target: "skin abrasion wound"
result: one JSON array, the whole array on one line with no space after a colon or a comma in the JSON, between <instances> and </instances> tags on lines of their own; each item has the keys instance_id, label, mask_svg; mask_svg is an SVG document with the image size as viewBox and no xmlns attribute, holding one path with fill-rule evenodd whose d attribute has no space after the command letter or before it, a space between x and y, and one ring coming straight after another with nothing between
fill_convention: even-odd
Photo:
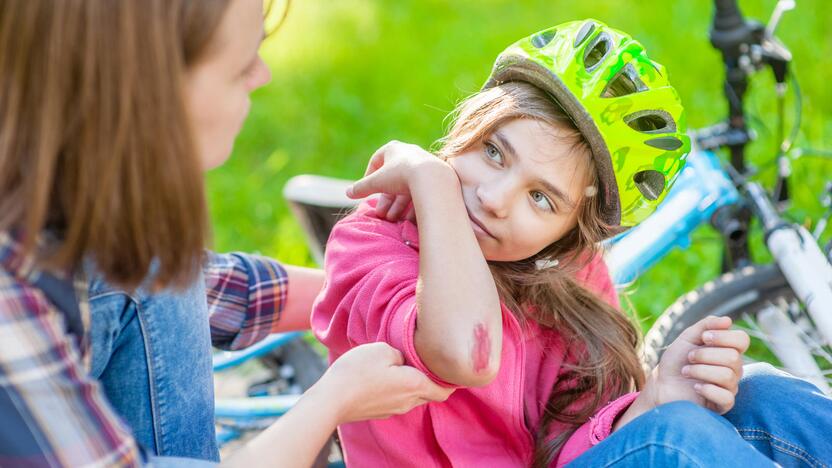
<instances>
[{"instance_id":1,"label":"skin abrasion wound","mask_svg":"<svg viewBox=\"0 0 832 468\"><path fill-rule=\"evenodd\" d=\"M491 344L487 328L484 324L477 324L474 330L474 345L472 351L472 359L474 367L474 371L479 374L488 368Z\"/></svg>"}]
</instances>

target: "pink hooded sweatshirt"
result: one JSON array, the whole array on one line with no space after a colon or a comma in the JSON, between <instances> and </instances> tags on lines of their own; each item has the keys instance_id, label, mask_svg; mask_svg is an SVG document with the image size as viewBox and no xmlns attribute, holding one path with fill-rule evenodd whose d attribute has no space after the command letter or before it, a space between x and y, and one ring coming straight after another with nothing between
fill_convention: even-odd
<instances>
[{"instance_id":1,"label":"pink hooded sweatshirt","mask_svg":"<svg viewBox=\"0 0 832 468\"><path fill-rule=\"evenodd\" d=\"M551 389L562 379L567 351L564 342L557 331L540 327L530 321L523 330L514 314L503 305L502 311L503 339L500 370L493 382L481 388L458 388L446 402L422 405L403 415L380 420L343 424L339 429L348 467L466 467L471 466L510 467L529 466L534 446L533 438ZM402 351L407 364L419 369L441 384L447 385L429 371L418 356L413 342L417 316L416 293L419 259L418 230L410 220L394 223L375 217L373 203L362 203L359 209L336 225L327 244L325 267L327 279L313 309L312 326L318 338L329 348L331 361L359 344L382 341ZM637 395L632 392L608 403L570 437L558 456L554 465L563 466L609 435L615 418L627 409ZM616 307L618 300L605 265L598 258L578 273L579 279ZM554 423L549 437L560 435L567 427Z\"/></svg>"}]
</instances>

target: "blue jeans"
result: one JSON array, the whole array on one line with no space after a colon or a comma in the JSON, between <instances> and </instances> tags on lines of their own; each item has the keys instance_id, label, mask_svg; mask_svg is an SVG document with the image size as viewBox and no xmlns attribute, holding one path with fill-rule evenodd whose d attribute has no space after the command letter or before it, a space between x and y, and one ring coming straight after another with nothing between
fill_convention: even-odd
<instances>
[{"instance_id":1,"label":"blue jeans","mask_svg":"<svg viewBox=\"0 0 832 468\"><path fill-rule=\"evenodd\" d=\"M676 402L663 405L637 418L573 461L569 467L627 466L640 467L644 466L757 467L780 465L786 467L806 466L811 467L832 466L832 401L811 384L778 371L768 364L753 364L745 367L734 409L722 416L689 402Z\"/></svg>"},{"instance_id":2,"label":"blue jeans","mask_svg":"<svg viewBox=\"0 0 832 468\"><path fill-rule=\"evenodd\" d=\"M141 290L131 295L110 286L92 273L89 291L91 315L90 334L92 352L91 375L99 380L111 404L131 428L138 442L152 455L219 461L219 455L215 437L213 379L211 360L212 352L204 283L201 277L185 292L163 292L150 294ZM160 464L177 464L172 458L169 463L154 459Z\"/></svg>"}]
</instances>

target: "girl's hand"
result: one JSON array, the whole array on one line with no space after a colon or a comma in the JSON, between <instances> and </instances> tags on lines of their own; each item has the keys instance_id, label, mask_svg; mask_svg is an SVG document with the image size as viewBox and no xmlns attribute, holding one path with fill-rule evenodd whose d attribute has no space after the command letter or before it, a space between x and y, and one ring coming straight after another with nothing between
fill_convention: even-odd
<instances>
[{"instance_id":1,"label":"girl's hand","mask_svg":"<svg viewBox=\"0 0 832 468\"><path fill-rule=\"evenodd\" d=\"M380 218L395 222L404 219L415 221L415 211L412 205L412 198L408 195L394 195L383 193L379 196L376 208L376 216Z\"/></svg>"},{"instance_id":2,"label":"girl's hand","mask_svg":"<svg viewBox=\"0 0 832 468\"><path fill-rule=\"evenodd\" d=\"M652 397L654 406L678 400L690 400L723 415L733 407L738 389L738 382L742 375L742 354L748 349L750 339L744 331L730 329L732 322L729 317L721 317L709 316L688 328L668 347L645 387L645 392Z\"/></svg>"},{"instance_id":3,"label":"girl's hand","mask_svg":"<svg viewBox=\"0 0 832 468\"><path fill-rule=\"evenodd\" d=\"M410 201L411 185L416 180L429 181L430 177L417 177L433 170L452 170L448 165L430 153L418 146L395 141L391 141L375 152L370 159L364 177L356 182L347 189L347 196L354 199L363 198L375 193L387 194L388 201L384 201L384 197L378 201L382 208L377 208L380 217L396 217L405 214L405 210Z\"/></svg>"},{"instance_id":4,"label":"girl's hand","mask_svg":"<svg viewBox=\"0 0 832 468\"><path fill-rule=\"evenodd\" d=\"M385 343L380 342L362 345L352 349L336 360L321 379L310 390L333 402L338 414L338 424L357 421L382 418L406 413L415 407L431 401L445 401L454 390L439 386L415 368L403 365L403 358L400 352Z\"/></svg>"}]
</instances>

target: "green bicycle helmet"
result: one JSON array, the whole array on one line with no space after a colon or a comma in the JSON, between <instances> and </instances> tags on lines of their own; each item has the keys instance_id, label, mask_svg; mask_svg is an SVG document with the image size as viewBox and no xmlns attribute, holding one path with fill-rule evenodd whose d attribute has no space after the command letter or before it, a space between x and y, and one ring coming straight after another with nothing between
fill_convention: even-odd
<instances>
[{"instance_id":1,"label":"green bicycle helmet","mask_svg":"<svg viewBox=\"0 0 832 468\"><path fill-rule=\"evenodd\" d=\"M483 90L510 81L527 82L548 92L566 112L589 142L601 182L602 214L604 221L613 226L632 226L643 220L654 211L680 172L690 149L690 141L686 133L686 117L678 95L669 83L663 66L649 59L643 46L630 36L593 19L566 23L538 32L511 45L499 55Z\"/></svg>"}]
</instances>

